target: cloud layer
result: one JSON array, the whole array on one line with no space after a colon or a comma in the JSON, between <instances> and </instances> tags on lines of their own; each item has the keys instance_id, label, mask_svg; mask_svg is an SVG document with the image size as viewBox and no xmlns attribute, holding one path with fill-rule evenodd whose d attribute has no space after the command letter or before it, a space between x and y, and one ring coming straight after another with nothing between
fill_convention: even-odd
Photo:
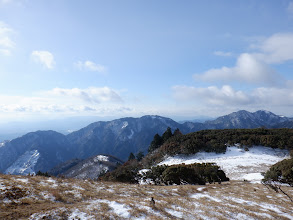
<instances>
[{"instance_id":1,"label":"cloud layer","mask_svg":"<svg viewBox=\"0 0 293 220\"><path fill-rule=\"evenodd\" d=\"M120 94L114 89L107 87L91 87L86 89L74 88L70 89L60 88L55 88L51 90L39 92L33 96L16 96L0 95L0 119L5 121L9 119L18 117L21 119L22 116L35 118L40 117L44 117L44 115L50 116L57 116L84 115L92 115L98 114L99 116L120 115L125 115L135 111L131 106L125 104Z\"/></svg>"},{"instance_id":2,"label":"cloud layer","mask_svg":"<svg viewBox=\"0 0 293 220\"><path fill-rule=\"evenodd\" d=\"M206 88L200 88L184 86L174 86L172 89L174 98L179 101L202 103L206 105L229 106L239 107L264 106L270 107L275 106L288 106L293 107L293 87L289 85L283 88L267 87L262 87L256 88L251 91L242 91L233 89L230 85L225 85L220 88L215 86L211 86Z\"/></svg>"},{"instance_id":3,"label":"cloud layer","mask_svg":"<svg viewBox=\"0 0 293 220\"><path fill-rule=\"evenodd\" d=\"M216 68L210 69L200 74L193 74L196 83L200 85L203 82L212 84L206 87L200 86L192 86L178 85L172 87L173 98L178 102L190 103L190 105L197 106L204 109L209 109L214 108L223 110L226 109L267 109L271 110L276 109L282 109L282 111L287 112L293 107L293 81L282 77L273 67L293 61L293 33L277 33L267 38L264 38L249 46L251 52L242 52L237 58L234 66L230 67L224 66L220 68ZM214 54L218 56L225 56L225 52L217 51ZM240 85L242 87L233 87Z\"/></svg>"},{"instance_id":4,"label":"cloud layer","mask_svg":"<svg viewBox=\"0 0 293 220\"><path fill-rule=\"evenodd\" d=\"M76 98L85 102L91 103L95 103L95 104L103 102L122 102L122 98L121 97L117 92L112 89L108 87L96 88L98 87L91 87L86 89L72 88L74 89L54 88L53 90L46 92L49 94L55 96L62 96L70 98Z\"/></svg>"}]
</instances>

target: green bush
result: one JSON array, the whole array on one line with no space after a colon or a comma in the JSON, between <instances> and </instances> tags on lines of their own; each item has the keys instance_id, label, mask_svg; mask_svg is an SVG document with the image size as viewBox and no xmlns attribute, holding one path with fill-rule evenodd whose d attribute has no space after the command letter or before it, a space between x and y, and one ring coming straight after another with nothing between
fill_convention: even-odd
<instances>
[{"instance_id":1,"label":"green bush","mask_svg":"<svg viewBox=\"0 0 293 220\"><path fill-rule=\"evenodd\" d=\"M219 167L212 163L193 163L195 164L186 165L184 164L168 166L165 165L152 167L150 171L146 173L145 178L149 178L156 184L162 184L169 185L178 184L176 185L185 184L198 184L203 185L208 182L210 183L215 182L221 183L223 181L229 181L225 174Z\"/></svg>"},{"instance_id":2,"label":"green bush","mask_svg":"<svg viewBox=\"0 0 293 220\"><path fill-rule=\"evenodd\" d=\"M122 165L116 168L114 171L106 173L105 175L99 178L101 180L119 182L133 183L137 183L138 181L138 176L139 178L138 171L143 168L142 167L141 164L139 164L137 160L130 160L132 161L128 161Z\"/></svg>"},{"instance_id":3,"label":"green bush","mask_svg":"<svg viewBox=\"0 0 293 220\"><path fill-rule=\"evenodd\" d=\"M275 164L265 173L263 181L265 183L269 183L272 181L274 181L288 184L291 186L293 186L293 158L289 159L286 159L279 162Z\"/></svg>"}]
</instances>

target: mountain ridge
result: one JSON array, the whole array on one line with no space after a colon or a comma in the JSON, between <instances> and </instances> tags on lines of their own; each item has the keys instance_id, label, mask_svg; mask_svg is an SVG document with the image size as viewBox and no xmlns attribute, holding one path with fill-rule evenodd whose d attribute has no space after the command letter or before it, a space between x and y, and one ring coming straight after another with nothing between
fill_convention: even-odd
<instances>
[{"instance_id":1,"label":"mountain ridge","mask_svg":"<svg viewBox=\"0 0 293 220\"><path fill-rule=\"evenodd\" d=\"M21 171L23 172L19 174L25 174L41 170L42 172L47 171L60 163L73 158L85 159L95 155L104 154L111 155L126 160L131 152L136 153L141 152L146 153L150 143L156 133L161 135L169 126L173 131L178 128L184 134L195 132L200 130L215 129L240 128L256 128L260 127L275 128L282 126L293 126L293 120L290 118L276 115L271 112L260 110L252 113L244 110L241 110L204 123L196 122L186 122L181 124L169 118L156 115L146 115L139 118L126 117L109 121L100 121L92 123L85 127L79 130L66 135L53 131L41 131L31 132L27 134L0 145L0 172L13 173L17 174Z\"/></svg>"}]
</instances>

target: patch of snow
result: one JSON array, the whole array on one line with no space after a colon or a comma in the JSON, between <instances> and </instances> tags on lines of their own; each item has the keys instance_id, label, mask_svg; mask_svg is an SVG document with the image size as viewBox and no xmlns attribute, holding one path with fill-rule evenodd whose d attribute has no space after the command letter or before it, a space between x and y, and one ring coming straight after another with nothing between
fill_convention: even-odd
<instances>
[{"instance_id":1,"label":"patch of snow","mask_svg":"<svg viewBox=\"0 0 293 220\"><path fill-rule=\"evenodd\" d=\"M56 182L56 180L55 180L50 177L50 179L49 177L46 181L51 184L49 184L49 185L54 188L58 187L58 184Z\"/></svg>"},{"instance_id":2,"label":"patch of snow","mask_svg":"<svg viewBox=\"0 0 293 220\"><path fill-rule=\"evenodd\" d=\"M94 162L105 161L109 161L109 157L104 155L99 155L94 158Z\"/></svg>"},{"instance_id":3,"label":"patch of snow","mask_svg":"<svg viewBox=\"0 0 293 220\"><path fill-rule=\"evenodd\" d=\"M123 122L123 124L122 129L126 128L128 126L128 122L127 121Z\"/></svg>"},{"instance_id":4,"label":"patch of snow","mask_svg":"<svg viewBox=\"0 0 293 220\"><path fill-rule=\"evenodd\" d=\"M241 180L250 178L254 182L261 181L262 177L261 173L267 171L270 166L284 159L289 158L289 153L287 150L268 148L270 147L256 146L249 148L249 151L245 151L237 146L227 147L227 152L219 154L216 153L200 152L196 154L187 156L183 155L179 155L167 158L157 165L168 165L179 164L186 163L184 164L201 163L216 163L226 174L230 179L235 180Z\"/></svg>"},{"instance_id":5,"label":"patch of snow","mask_svg":"<svg viewBox=\"0 0 293 220\"><path fill-rule=\"evenodd\" d=\"M94 216L88 216L88 214L80 211L81 210L75 209L68 218L68 219L73 220L79 220L83 219L81 220L95 219Z\"/></svg>"},{"instance_id":6,"label":"patch of snow","mask_svg":"<svg viewBox=\"0 0 293 220\"><path fill-rule=\"evenodd\" d=\"M260 180L263 179L263 175L260 173L249 173L244 175L243 174L243 179L247 180L251 182L258 183L260 183Z\"/></svg>"},{"instance_id":7,"label":"patch of snow","mask_svg":"<svg viewBox=\"0 0 293 220\"><path fill-rule=\"evenodd\" d=\"M12 203L12 201L7 198L5 198L1 201L6 204Z\"/></svg>"},{"instance_id":8,"label":"patch of snow","mask_svg":"<svg viewBox=\"0 0 293 220\"><path fill-rule=\"evenodd\" d=\"M131 128L131 133L132 134L128 135L128 139L132 139L132 138L134 134L134 132Z\"/></svg>"},{"instance_id":9,"label":"patch of snow","mask_svg":"<svg viewBox=\"0 0 293 220\"><path fill-rule=\"evenodd\" d=\"M5 146L6 143L11 142L9 140L5 140L1 142L0 143L0 148Z\"/></svg>"},{"instance_id":10,"label":"patch of snow","mask_svg":"<svg viewBox=\"0 0 293 220\"><path fill-rule=\"evenodd\" d=\"M127 220L131 216L129 212L131 209L131 208L123 204L119 203L115 201L112 201L101 199L97 200L95 200L90 203L92 204L88 206L88 209L91 209L92 207L97 205L101 203L106 203L111 208L114 213L120 217L127 218Z\"/></svg>"},{"instance_id":11,"label":"patch of snow","mask_svg":"<svg viewBox=\"0 0 293 220\"><path fill-rule=\"evenodd\" d=\"M192 194L190 197L194 199L197 199L206 198L213 201L217 202L221 202L223 201L219 199L211 196L207 194L199 193L195 193L197 194Z\"/></svg>"},{"instance_id":12,"label":"patch of snow","mask_svg":"<svg viewBox=\"0 0 293 220\"><path fill-rule=\"evenodd\" d=\"M229 213L232 214L233 219L249 220L253 219L251 217L246 215L242 213Z\"/></svg>"},{"instance_id":13,"label":"patch of snow","mask_svg":"<svg viewBox=\"0 0 293 220\"><path fill-rule=\"evenodd\" d=\"M140 185L148 185L150 184L153 185L154 183L155 182L151 180L153 179L146 178L148 179L140 178L139 177L138 182ZM138 173L139 174L142 176L145 176L148 171L150 171L150 169L141 169L143 170L139 170Z\"/></svg>"},{"instance_id":14,"label":"patch of snow","mask_svg":"<svg viewBox=\"0 0 293 220\"><path fill-rule=\"evenodd\" d=\"M183 214L184 213L175 210L169 209L165 209L166 211L167 212L173 216L175 216L177 218L182 218Z\"/></svg>"},{"instance_id":15,"label":"patch of snow","mask_svg":"<svg viewBox=\"0 0 293 220\"><path fill-rule=\"evenodd\" d=\"M1 183L0 186L0 190L5 190L6 188L6 186L5 185Z\"/></svg>"},{"instance_id":16,"label":"patch of snow","mask_svg":"<svg viewBox=\"0 0 293 220\"><path fill-rule=\"evenodd\" d=\"M25 175L31 174L35 174L35 172L34 167L38 160L40 156L40 152L39 154L38 150L33 150L31 151L27 151L14 162L10 167L6 169L4 173L6 174Z\"/></svg>"},{"instance_id":17,"label":"patch of snow","mask_svg":"<svg viewBox=\"0 0 293 220\"><path fill-rule=\"evenodd\" d=\"M199 191L203 191L206 187L200 187L196 189Z\"/></svg>"},{"instance_id":18,"label":"patch of snow","mask_svg":"<svg viewBox=\"0 0 293 220\"><path fill-rule=\"evenodd\" d=\"M150 169L141 169L141 171L140 169L138 173L141 175L145 175L148 171L149 173Z\"/></svg>"},{"instance_id":19,"label":"patch of snow","mask_svg":"<svg viewBox=\"0 0 293 220\"><path fill-rule=\"evenodd\" d=\"M118 216L120 216L124 218L128 218L130 217L130 213L129 212L130 208L120 203L113 201L109 202L108 203L108 204Z\"/></svg>"},{"instance_id":20,"label":"patch of snow","mask_svg":"<svg viewBox=\"0 0 293 220\"><path fill-rule=\"evenodd\" d=\"M77 185L73 185L73 188L79 190L85 190L85 189Z\"/></svg>"},{"instance_id":21,"label":"patch of snow","mask_svg":"<svg viewBox=\"0 0 293 220\"><path fill-rule=\"evenodd\" d=\"M71 194L76 198L77 198L81 199L82 197L82 195L79 191L75 190L69 190L64 192L66 193L64 194Z\"/></svg>"},{"instance_id":22,"label":"patch of snow","mask_svg":"<svg viewBox=\"0 0 293 220\"><path fill-rule=\"evenodd\" d=\"M139 204L135 204L136 207L140 209L144 210L148 213L151 213L161 218L162 220L163 218L163 217L159 211L156 211L152 208L148 206L146 206Z\"/></svg>"},{"instance_id":23,"label":"patch of snow","mask_svg":"<svg viewBox=\"0 0 293 220\"><path fill-rule=\"evenodd\" d=\"M55 201L55 197L51 194L45 192L41 192L40 194L45 200L49 200L53 202Z\"/></svg>"},{"instance_id":24,"label":"patch of snow","mask_svg":"<svg viewBox=\"0 0 293 220\"><path fill-rule=\"evenodd\" d=\"M293 218L293 216L288 214L288 213L282 211L277 207L276 206L271 204L262 203L258 205L266 210L270 210L276 212L277 214L285 217L292 220Z\"/></svg>"},{"instance_id":25,"label":"patch of snow","mask_svg":"<svg viewBox=\"0 0 293 220\"><path fill-rule=\"evenodd\" d=\"M92 162L87 162L89 163L85 163L82 165L82 169L87 167L90 166L94 165L94 163ZM99 160L95 158L94 157L94 162L99 162ZM74 171L73 170L73 172L74 172Z\"/></svg>"},{"instance_id":26,"label":"patch of snow","mask_svg":"<svg viewBox=\"0 0 293 220\"><path fill-rule=\"evenodd\" d=\"M239 204L244 204L252 206L256 206L259 205L255 202L242 199L241 198L229 197L229 201L230 200Z\"/></svg>"},{"instance_id":27,"label":"patch of snow","mask_svg":"<svg viewBox=\"0 0 293 220\"><path fill-rule=\"evenodd\" d=\"M23 183L28 183L30 181L27 179L17 179L15 180L19 181Z\"/></svg>"},{"instance_id":28,"label":"patch of snow","mask_svg":"<svg viewBox=\"0 0 293 220\"><path fill-rule=\"evenodd\" d=\"M35 213L30 216L29 219L29 220L44 219L60 219L60 218L59 214L63 212L67 212L66 208L62 207L62 208L55 209L48 211L39 213Z\"/></svg>"},{"instance_id":29,"label":"patch of snow","mask_svg":"<svg viewBox=\"0 0 293 220\"><path fill-rule=\"evenodd\" d=\"M50 183L56 183L56 180L55 180L50 177L50 179L49 177L46 181Z\"/></svg>"}]
</instances>

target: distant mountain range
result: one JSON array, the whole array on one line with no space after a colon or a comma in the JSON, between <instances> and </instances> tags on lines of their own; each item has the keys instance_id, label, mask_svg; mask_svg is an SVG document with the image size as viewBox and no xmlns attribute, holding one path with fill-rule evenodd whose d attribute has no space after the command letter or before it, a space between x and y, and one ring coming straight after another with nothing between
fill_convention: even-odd
<instances>
[{"instance_id":1,"label":"distant mountain range","mask_svg":"<svg viewBox=\"0 0 293 220\"><path fill-rule=\"evenodd\" d=\"M169 126L174 131L177 127L184 134L206 129L250 128L264 127L271 128L279 128L284 127L293 128L293 119L283 116L279 116L267 111L258 111L253 113L244 110L235 112L204 123L196 122L186 122L181 124L169 118L158 116L144 116L140 118L123 118L106 122L95 122L79 130L66 135L53 131L42 131L32 132L8 142L0 144L0 172L15 174L24 174L33 173L39 170L43 172L48 171L59 164L73 158L86 159L98 155L104 154L111 155L126 160L131 152L136 153L140 151L146 153L149 145L156 133L162 134Z\"/></svg>"}]
</instances>

